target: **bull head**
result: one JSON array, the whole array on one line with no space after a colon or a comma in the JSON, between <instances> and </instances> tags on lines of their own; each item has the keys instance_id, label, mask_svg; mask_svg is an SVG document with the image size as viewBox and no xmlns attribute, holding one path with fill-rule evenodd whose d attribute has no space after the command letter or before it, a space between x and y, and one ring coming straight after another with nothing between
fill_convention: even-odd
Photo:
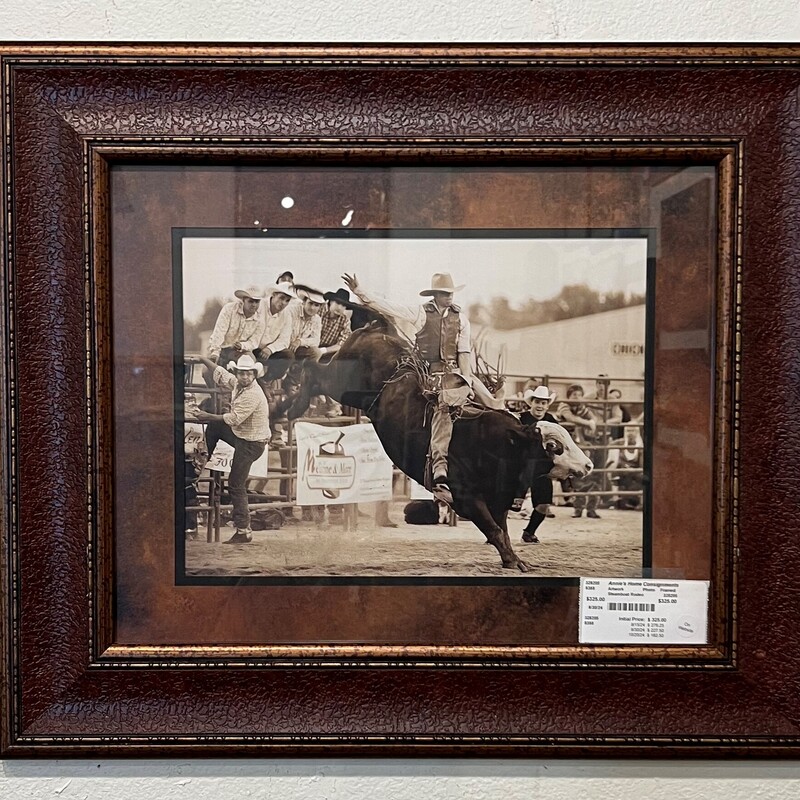
<instances>
[{"instance_id":1,"label":"bull head","mask_svg":"<svg viewBox=\"0 0 800 800\"><path fill-rule=\"evenodd\" d=\"M553 467L550 473L550 478L561 479L572 476L579 477L584 477L592 471L593 465L591 460L576 444L567 430L558 424L545 421L540 421L537 425L541 432L546 452L553 462Z\"/></svg>"}]
</instances>

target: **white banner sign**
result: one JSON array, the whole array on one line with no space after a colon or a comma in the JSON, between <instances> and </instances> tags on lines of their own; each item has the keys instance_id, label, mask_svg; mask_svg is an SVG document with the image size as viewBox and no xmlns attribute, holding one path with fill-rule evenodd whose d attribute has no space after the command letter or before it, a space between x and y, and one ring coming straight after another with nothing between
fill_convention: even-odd
<instances>
[{"instance_id":1,"label":"white banner sign","mask_svg":"<svg viewBox=\"0 0 800 800\"><path fill-rule=\"evenodd\" d=\"M393 466L385 452L371 424L364 424L341 427L323 426L305 422L296 422L294 427L297 446L297 505L343 504L391 499Z\"/></svg>"}]
</instances>

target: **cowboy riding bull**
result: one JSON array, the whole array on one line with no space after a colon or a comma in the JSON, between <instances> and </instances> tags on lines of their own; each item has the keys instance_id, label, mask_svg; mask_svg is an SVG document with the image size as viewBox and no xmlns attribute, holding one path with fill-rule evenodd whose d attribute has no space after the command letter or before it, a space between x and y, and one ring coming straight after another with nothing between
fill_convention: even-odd
<instances>
[{"instance_id":1,"label":"cowboy riding bull","mask_svg":"<svg viewBox=\"0 0 800 800\"><path fill-rule=\"evenodd\" d=\"M304 362L302 388L289 411L290 418L302 415L313 395L325 394L349 406L362 409L368 415L386 452L395 465L419 483L426 484L426 464L430 450L435 495L446 498L459 515L472 521L499 552L504 567L527 572L533 568L515 554L508 536L506 518L516 494L521 471L531 452L539 449L552 461L551 477L558 479L589 474L593 463L578 449L565 429L556 424L524 426L509 413L488 407L496 404L486 388L471 376L469 353L462 349L469 340L468 321L452 303L453 285L449 275L435 275L430 289L420 293L435 298L415 311L380 299L361 290L354 275L343 279L372 312L374 322L354 332L327 365L311 359ZM471 411L462 408L454 415L452 399L453 380L459 395L458 384L470 384L484 405Z\"/></svg>"}]
</instances>

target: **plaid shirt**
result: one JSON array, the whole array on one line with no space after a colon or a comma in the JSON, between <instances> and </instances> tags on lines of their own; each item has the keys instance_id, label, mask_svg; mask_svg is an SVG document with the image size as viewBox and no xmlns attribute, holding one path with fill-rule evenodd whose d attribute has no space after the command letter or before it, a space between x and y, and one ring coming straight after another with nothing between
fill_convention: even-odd
<instances>
[{"instance_id":1,"label":"plaid shirt","mask_svg":"<svg viewBox=\"0 0 800 800\"><path fill-rule=\"evenodd\" d=\"M341 346L351 333L350 324L348 317L342 314L333 314L327 309L321 314L321 323L320 346L323 347Z\"/></svg>"},{"instance_id":2,"label":"plaid shirt","mask_svg":"<svg viewBox=\"0 0 800 800\"><path fill-rule=\"evenodd\" d=\"M222 415L224 422L230 426L234 434L241 439L250 441L265 442L270 438L268 403L261 387L255 380L249 387L239 388L237 380L233 374L218 366L213 373L214 381L219 385L232 390L231 405L231 410Z\"/></svg>"}]
</instances>

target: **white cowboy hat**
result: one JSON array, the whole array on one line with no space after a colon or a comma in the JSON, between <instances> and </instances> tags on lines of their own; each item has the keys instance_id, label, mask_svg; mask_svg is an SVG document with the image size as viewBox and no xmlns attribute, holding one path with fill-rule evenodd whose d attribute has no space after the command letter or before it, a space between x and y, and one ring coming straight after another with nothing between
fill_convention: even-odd
<instances>
[{"instance_id":1,"label":"white cowboy hat","mask_svg":"<svg viewBox=\"0 0 800 800\"><path fill-rule=\"evenodd\" d=\"M256 361L251 353L243 353L236 362L230 361L227 366L228 371L246 371L251 370L256 372L256 377L259 378L263 376L264 372L264 368L262 364Z\"/></svg>"},{"instance_id":2,"label":"white cowboy hat","mask_svg":"<svg viewBox=\"0 0 800 800\"><path fill-rule=\"evenodd\" d=\"M419 292L420 296L428 296L438 292L452 293L463 289L464 285L454 286L452 276L448 273L436 273L432 276L431 283L431 288Z\"/></svg>"},{"instance_id":3,"label":"white cowboy hat","mask_svg":"<svg viewBox=\"0 0 800 800\"><path fill-rule=\"evenodd\" d=\"M322 292L318 290L303 284L295 284L295 288L298 297L304 300L310 300L321 305L325 303L325 298Z\"/></svg>"},{"instance_id":4,"label":"white cowboy hat","mask_svg":"<svg viewBox=\"0 0 800 800\"><path fill-rule=\"evenodd\" d=\"M246 290L238 289L234 292L234 296L239 299L247 299L262 300L264 297L264 292L256 287L252 286Z\"/></svg>"},{"instance_id":5,"label":"white cowboy hat","mask_svg":"<svg viewBox=\"0 0 800 800\"><path fill-rule=\"evenodd\" d=\"M272 295L278 293L286 295L291 298L295 298L297 295L293 285L287 282L283 282L267 288L267 295L271 296Z\"/></svg>"},{"instance_id":6,"label":"white cowboy hat","mask_svg":"<svg viewBox=\"0 0 800 800\"><path fill-rule=\"evenodd\" d=\"M557 395L555 393L551 393L547 387L542 385L533 389L527 389L523 394L523 400L529 403L534 399L540 399L547 400L551 404Z\"/></svg>"}]
</instances>

